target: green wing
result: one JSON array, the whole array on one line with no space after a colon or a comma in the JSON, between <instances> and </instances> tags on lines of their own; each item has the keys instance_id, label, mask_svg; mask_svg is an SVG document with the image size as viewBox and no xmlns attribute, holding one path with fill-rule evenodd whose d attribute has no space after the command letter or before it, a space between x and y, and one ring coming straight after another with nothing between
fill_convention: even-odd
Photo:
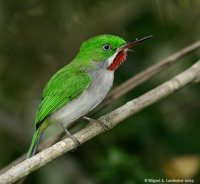
<instances>
[{"instance_id":1,"label":"green wing","mask_svg":"<svg viewBox=\"0 0 200 184\"><path fill-rule=\"evenodd\" d=\"M79 71L75 71L66 67L62 69L53 76L47 84L43 92L43 96L37 112L35 121L36 125L36 127L40 126L41 122L48 116L54 112L59 109L72 100L78 97L82 92L86 90L89 85L91 81L91 80L90 76L83 72Z\"/></svg>"}]
</instances>

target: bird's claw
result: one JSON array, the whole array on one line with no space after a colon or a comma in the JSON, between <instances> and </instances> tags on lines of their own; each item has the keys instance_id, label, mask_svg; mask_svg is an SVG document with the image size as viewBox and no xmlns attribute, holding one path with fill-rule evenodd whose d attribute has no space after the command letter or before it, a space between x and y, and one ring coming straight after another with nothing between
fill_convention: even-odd
<instances>
[{"instance_id":1,"label":"bird's claw","mask_svg":"<svg viewBox=\"0 0 200 184\"><path fill-rule=\"evenodd\" d=\"M85 116L82 118L88 121L93 123L93 122L101 126L101 127L104 131L105 132L109 130L109 127L101 121L99 120L93 119Z\"/></svg>"}]
</instances>

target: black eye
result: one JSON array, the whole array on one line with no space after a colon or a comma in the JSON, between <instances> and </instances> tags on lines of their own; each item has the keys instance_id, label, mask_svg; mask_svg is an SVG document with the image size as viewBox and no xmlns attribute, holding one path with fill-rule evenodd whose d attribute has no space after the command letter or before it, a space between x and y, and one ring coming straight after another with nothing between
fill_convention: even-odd
<instances>
[{"instance_id":1,"label":"black eye","mask_svg":"<svg viewBox=\"0 0 200 184\"><path fill-rule=\"evenodd\" d=\"M108 44L104 44L106 45L103 45L103 49L106 51L110 50L111 48L112 47Z\"/></svg>"}]
</instances>

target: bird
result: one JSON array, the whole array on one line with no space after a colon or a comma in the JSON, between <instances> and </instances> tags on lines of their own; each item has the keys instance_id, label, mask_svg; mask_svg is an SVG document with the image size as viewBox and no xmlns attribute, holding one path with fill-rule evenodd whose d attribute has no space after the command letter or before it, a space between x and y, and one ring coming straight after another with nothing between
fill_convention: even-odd
<instances>
[{"instance_id":1,"label":"bird","mask_svg":"<svg viewBox=\"0 0 200 184\"><path fill-rule=\"evenodd\" d=\"M35 118L35 131L26 158L29 158L35 155L36 151L43 134L47 127L51 126L53 124L57 124L62 127L68 137L72 139L76 146L80 144L78 140L66 129L75 121L82 117L92 122L93 119L86 116L92 110L101 103L110 90L113 84L115 72L121 64L125 61L129 50L136 45L152 37L153 36L147 36L140 39L136 39L131 42L127 42L122 38L116 35L107 34L103 34L91 38L83 42L80 47L79 51L72 61L54 74L47 83L43 91L41 101L38 107ZM106 131L108 126L98 120L93 120L96 122Z\"/></svg>"}]
</instances>

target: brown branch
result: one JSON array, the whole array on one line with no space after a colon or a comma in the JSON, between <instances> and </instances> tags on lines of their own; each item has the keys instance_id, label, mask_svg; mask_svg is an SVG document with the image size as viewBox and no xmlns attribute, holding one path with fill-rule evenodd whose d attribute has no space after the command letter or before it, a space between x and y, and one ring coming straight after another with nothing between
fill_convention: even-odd
<instances>
[{"instance_id":1,"label":"brown branch","mask_svg":"<svg viewBox=\"0 0 200 184\"><path fill-rule=\"evenodd\" d=\"M101 109L108 105L118 98L119 98L127 93L142 83L146 81L158 73L164 70L170 66L184 56L193 52L200 48L200 41L198 41L178 51L164 59L157 63L149 67L143 71L137 74L122 84L112 90L105 99L92 113L96 112ZM38 150L42 150L42 149L52 145L56 142L62 137L63 133L60 133L56 135L50 138L49 138L41 143ZM0 170L0 174L4 172L17 163L21 162L22 157L19 158L14 161L14 162Z\"/></svg>"},{"instance_id":2,"label":"brown branch","mask_svg":"<svg viewBox=\"0 0 200 184\"><path fill-rule=\"evenodd\" d=\"M172 94L178 90L191 83L200 81L200 60L188 69L176 76L170 80L157 87L141 96L128 102L124 105L109 113L99 118L99 120L106 124L110 129L117 125L117 124L125 119L130 116L155 103L160 100ZM6 172L0 176L0 183L3 184L12 183L27 175L37 169L67 152L75 148L75 146L72 140L68 138L65 139L42 151L36 155L28 159L27 159L13 167ZM78 132L74 135L79 141L82 144L103 132L102 128L97 125L93 124L89 124L88 126Z\"/></svg>"}]
</instances>

